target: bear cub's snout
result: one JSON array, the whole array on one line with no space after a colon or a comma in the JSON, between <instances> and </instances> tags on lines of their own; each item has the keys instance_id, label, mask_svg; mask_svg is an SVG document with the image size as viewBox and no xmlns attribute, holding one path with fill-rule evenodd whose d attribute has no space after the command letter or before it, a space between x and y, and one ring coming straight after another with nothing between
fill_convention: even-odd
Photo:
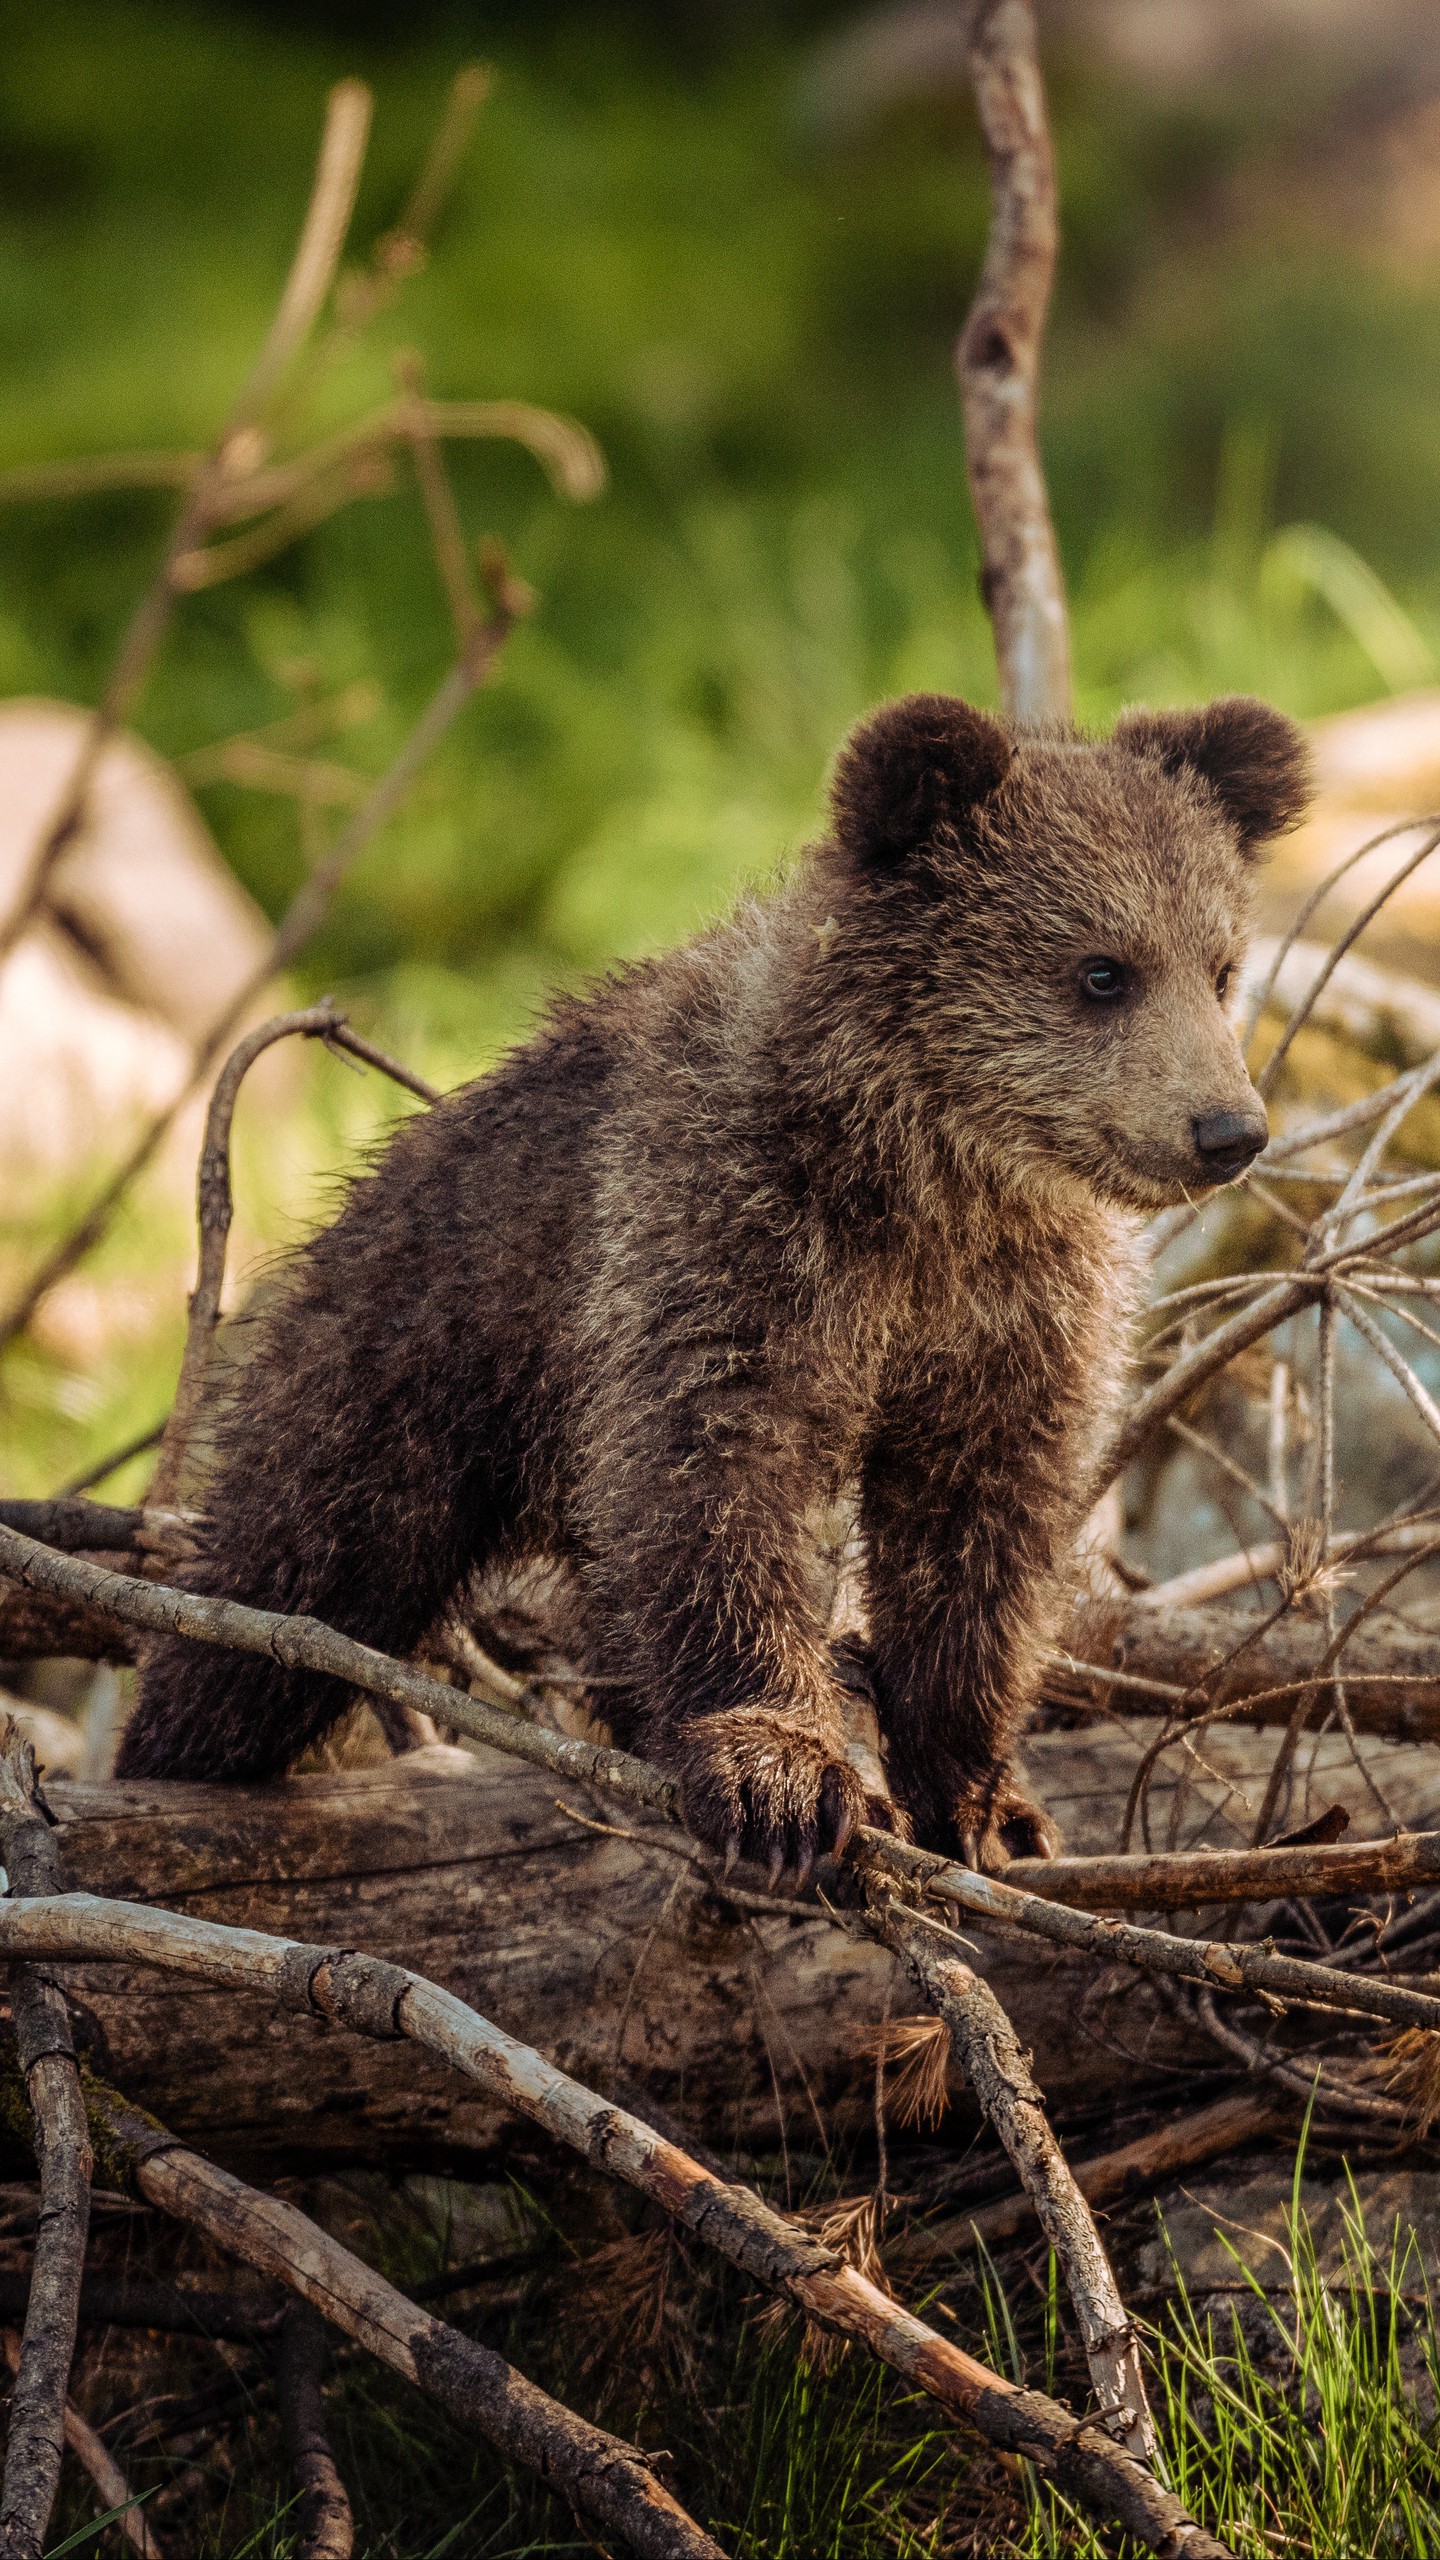
<instances>
[{"instance_id":1,"label":"bear cub's snout","mask_svg":"<svg viewBox=\"0 0 1440 2560\"><path fill-rule=\"evenodd\" d=\"M1191 1123L1196 1152L1206 1179L1217 1182L1231 1181L1248 1168L1268 1143L1269 1127L1263 1108L1239 1111L1223 1108L1195 1114Z\"/></svg>"}]
</instances>

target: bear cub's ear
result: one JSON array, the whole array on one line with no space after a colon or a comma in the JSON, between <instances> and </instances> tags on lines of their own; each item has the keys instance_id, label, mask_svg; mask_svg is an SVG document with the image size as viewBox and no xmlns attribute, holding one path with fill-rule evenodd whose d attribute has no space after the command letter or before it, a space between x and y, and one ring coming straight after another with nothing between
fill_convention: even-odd
<instances>
[{"instance_id":1,"label":"bear cub's ear","mask_svg":"<svg viewBox=\"0 0 1440 2560\"><path fill-rule=\"evenodd\" d=\"M1122 714L1114 733L1115 743L1127 751L1156 760L1172 775L1189 768L1207 783L1238 831L1242 851L1249 853L1300 819L1313 791L1310 755L1304 735L1295 722L1256 698L1231 695L1198 710L1169 712L1131 711Z\"/></svg>"},{"instance_id":2,"label":"bear cub's ear","mask_svg":"<svg viewBox=\"0 0 1440 2560\"><path fill-rule=\"evenodd\" d=\"M928 844L942 828L953 829L1003 782L1011 761L1011 746L998 720L952 696L917 693L882 707L856 728L838 758L830 794L835 833L842 848L861 868L891 869Z\"/></svg>"}]
</instances>

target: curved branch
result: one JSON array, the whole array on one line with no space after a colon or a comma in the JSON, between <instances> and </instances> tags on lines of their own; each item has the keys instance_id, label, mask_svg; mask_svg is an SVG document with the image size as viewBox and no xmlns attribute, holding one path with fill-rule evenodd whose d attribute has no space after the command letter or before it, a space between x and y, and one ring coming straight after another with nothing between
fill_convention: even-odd
<instances>
[{"instance_id":1,"label":"curved branch","mask_svg":"<svg viewBox=\"0 0 1440 2560\"><path fill-rule=\"evenodd\" d=\"M201 1405L219 1319L233 1204L230 1170L230 1141L235 1106L245 1074L265 1051L288 1036L320 1037L337 1027L338 1019L331 999L314 1006L275 1017L248 1034L231 1053L216 1083L208 1112L199 1163L197 1213L199 1252L196 1286L190 1300L187 1334L173 1405L164 1429L149 1495L149 1502L166 1507L172 1502Z\"/></svg>"}]
</instances>

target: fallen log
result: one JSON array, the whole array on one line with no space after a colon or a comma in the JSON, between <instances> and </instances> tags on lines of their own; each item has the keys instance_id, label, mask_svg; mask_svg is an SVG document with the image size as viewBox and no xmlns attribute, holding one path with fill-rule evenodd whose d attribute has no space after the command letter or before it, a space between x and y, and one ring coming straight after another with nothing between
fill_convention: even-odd
<instances>
[{"instance_id":1,"label":"fallen log","mask_svg":"<svg viewBox=\"0 0 1440 2560\"><path fill-rule=\"evenodd\" d=\"M378 1768L302 1777L264 1788L58 1781L48 1786L66 1885L317 1942L350 1946L419 1969L533 2043L590 2085L671 2111L694 2139L747 2152L814 2138L817 2111L830 2135L865 2134L872 2120L874 2035L899 1987L888 1951L835 1930L819 1911L716 1887L670 1828L499 1755L437 1746ZM406 2049L344 2036L319 2017L276 2018L266 2002L117 1965L81 1964L65 1973L78 2038L95 2066L193 2142L235 2165L304 2169L355 2162L478 2169L516 2144L516 2126L477 2089L459 2085ZM1195 2062L1195 2048L1144 1977L986 1931L966 1957L1001 1997L1052 2106L1077 2105ZM1135 1764L1154 1727L1115 1720L1033 1738L1029 1772L1077 1854L1110 1848ZM1275 1738L1221 1727L1206 1746L1213 1778L1187 1764L1180 1846L1202 1833L1224 1846L1245 1837L1244 1791L1261 1785ZM1440 1750L1364 1742L1367 1767L1381 1772L1398 1820L1422 1827L1440 1801ZM1320 1798L1346 1802L1358 1830L1381 1826L1342 1736L1319 1744L1311 1777ZM1176 1805L1175 1779L1161 1768L1153 1800L1162 1831Z\"/></svg>"},{"instance_id":2,"label":"fallen log","mask_svg":"<svg viewBox=\"0 0 1440 2560\"><path fill-rule=\"evenodd\" d=\"M741 2150L774 2145L782 2108L794 2127L810 2115L806 2088L831 2120L868 2123L873 2067L851 2057L882 2016L894 1960L835 1931L822 1913L723 1901L676 1849L669 1827L616 1822L616 1805L513 1762L439 1745L387 1765L240 1789L174 1783L56 1782L49 1787L66 1887L152 1903L226 1923L351 1947L416 1967L527 2037L581 2078L681 2106L687 2126ZM344 2036L319 2017L276 2018L266 2001L110 1964L66 1968L78 2039L95 2068L226 2163L303 2168L344 2161L472 2168L515 2137L504 2110L417 2054Z\"/></svg>"}]
</instances>

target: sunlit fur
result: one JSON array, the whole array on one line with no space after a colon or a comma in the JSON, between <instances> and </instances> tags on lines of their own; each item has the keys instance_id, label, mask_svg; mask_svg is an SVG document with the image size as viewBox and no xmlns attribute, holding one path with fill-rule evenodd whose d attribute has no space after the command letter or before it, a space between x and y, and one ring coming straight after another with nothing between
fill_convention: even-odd
<instances>
[{"instance_id":1,"label":"sunlit fur","mask_svg":"<svg viewBox=\"0 0 1440 2560\"><path fill-rule=\"evenodd\" d=\"M527 1048L406 1126L260 1319L222 1434L198 1587L317 1617L396 1653L414 1648L475 1565L540 1550L563 1558L582 1588L594 1666L612 1678L616 1735L681 1773L688 1819L703 1838L797 1860L867 1813L863 1785L843 1758L828 1624L834 1576L815 1523L851 1487L863 1530L870 1661L893 1799L919 1839L986 1857L1045 1842L1043 1818L1014 1793L1008 1763L1120 1388L1141 1213L1204 1183L1191 1119L1214 1108L1258 1110L1216 982L1244 947L1250 855L1304 804L1299 733L1256 703L1127 718L1114 742L1014 732L946 697L914 697L865 723L837 765L830 834L786 886L685 947L560 1005ZM251 1777L281 1768L347 1704L340 1684L169 1639L152 1649L121 1764L130 1773ZM1098 1005L1081 990L1082 963L1100 954L1129 971L1123 1000Z\"/></svg>"}]
</instances>

